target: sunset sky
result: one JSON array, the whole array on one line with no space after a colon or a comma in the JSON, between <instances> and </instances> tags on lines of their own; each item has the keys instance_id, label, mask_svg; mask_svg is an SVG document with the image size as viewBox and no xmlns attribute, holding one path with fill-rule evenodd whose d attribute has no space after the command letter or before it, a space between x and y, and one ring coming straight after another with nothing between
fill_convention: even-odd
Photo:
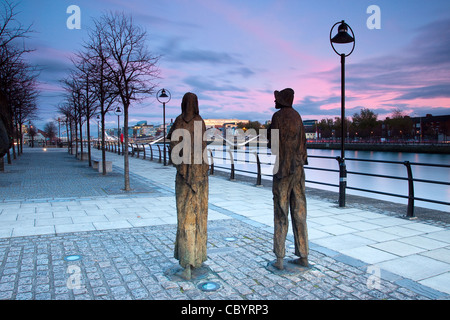
<instances>
[{"instance_id":1,"label":"sunset sky","mask_svg":"<svg viewBox=\"0 0 450 320\"><path fill-rule=\"evenodd\" d=\"M198 94L202 118L234 118L263 121L269 120L274 112L273 91L289 87L295 90L294 106L304 120L340 116L340 59L332 49L329 40L330 29L335 22L345 20L355 32L356 50L346 59L346 115L350 117L364 107L373 109L382 120L396 109L413 116L450 114L450 0L417 1L381 0L328 0L312 1L290 0L130 0L126 1L112 0L20 0L18 19L25 25L32 24L34 32L25 44L36 51L27 55L28 61L43 68L40 76L39 121L34 122L40 127L56 116L56 106L64 99L59 80L65 77L71 66L70 57L80 49L94 18L108 11L122 11L133 16L134 22L148 30L147 45L155 55L163 55L158 64L162 74L158 85L170 90L173 98L166 107L166 117L168 121L178 115L183 94L189 91ZM130 125L142 120L157 124L162 122L162 107L152 95L130 109ZM69 30L65 23L70 15L65 11L70 4L81 8L81 30ZM369 29L366 22L372 16L366 10L371 4L380 7L380 29ZM108 127L114 127L118 118L111 115L108 119Z\"/></svg>"}]
</instances>

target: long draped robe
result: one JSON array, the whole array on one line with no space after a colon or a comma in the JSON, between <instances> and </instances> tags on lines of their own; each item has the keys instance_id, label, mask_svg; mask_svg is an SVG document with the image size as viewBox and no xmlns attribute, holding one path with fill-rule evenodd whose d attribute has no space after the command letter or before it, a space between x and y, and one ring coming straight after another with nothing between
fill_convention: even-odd
<instances>
[{"instance_id":1,"label":"long draped robe","mask_svg":"<svg viewBox=\"0 0 450 320\"><path fill-rule=\"evenodd\" d=\"M184 161L176 165L177 171L175 184L177 212L177 230L174 254L180 265L185 268L189 265L195 268L200 266L207 258L207 227L208 205L208 162L205 162L202 156L206 148L206 142L202 140L206 129L205 124L202 118L199 114L197 96L192 93L186 93L183 98L182 103L182 114L178 116L172 126L168 135L169 140L176 129L184 129L188 131L190 136L190 148L183 148L181 152L186 152L190 151L189 157L184 153ZM171 150L173 150L178 143L183 143L180 141L171 141ZM201 146L194 146L195 143L201 143ZM195 152L201 152L201 155L194 155ZM197 129L194 136L194 130L195 126Z\"/></svg>"}]
</instances>

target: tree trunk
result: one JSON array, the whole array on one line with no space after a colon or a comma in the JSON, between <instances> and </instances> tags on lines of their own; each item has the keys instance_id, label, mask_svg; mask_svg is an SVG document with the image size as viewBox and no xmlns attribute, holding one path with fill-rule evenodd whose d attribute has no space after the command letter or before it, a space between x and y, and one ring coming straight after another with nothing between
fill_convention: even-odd
<instances>
[{"instance_id":1,"label":"tree trunk","mask_svg":"<svg viewBox=\"0 0 450 320\"><path fill-rule=\"evenodd\" d=\"M105 130L103 129L105 124L105 117L104 106L102 102L101 107L101 118L102 126L101 124L102 138L101 146L102 150L102 175L106 175L106 162L105 164L106 159L105 140Z\"/></svg>"},{"instance_id":2,"label":"tree trunk","mask_svg":"<svg viewBox=\"0 0 450 320\"><path fill-rule=\"evenodd\" d=\"M91 167L92 167L91 158L91 154L90 135L90 121L91 111L89 105L89 79L87 76L86 85L86 116L87 134L87 138L88 146L87 144L88 150L88 166Z\"/></svg>"},{"instance_id":3,"label":"tree trunk","mask_svg":"<svg viewBox=\"0 0 450 320\"><path fill-rule=\"evenodd\" d=\"M88 117L87 120L87 136L88 146L87 144L88 150L88 157L89 167L92 167L91 158L91 153L90 136L90 122Z\"/></svg>"},{"instance_id":4,"label":"tree trunk","mask_svg":"<svg viewBox=\"0 0 450 320\"><path fill-rule=\"evenodd\" d=\"M19 133L20 147L20 151L19 153L20 155L23 154L23 136L22 123L19 123L20 127L19 128Z\"/></svg>"},{"instance_id":5,"label":"tree trunk","mask_svg":"<svg viewBox=\"0 0 450 320\"><path fill-rule=\"evenodd\" d=\"M78 123L75 119L74 123L75 131L75 157L77 157L78 149Z\"/></svg>"},{"instance_id":6,"label":"tree trunk","mask_svg":"<svg viewBox=\"0 0 450 320\"><path fill-rule=\"evenodd\" d=\"M13 140L13 144L12 149L13 147L13 159L15 160L17 159L17 155L19 146L18 139L18 125L16 121L15 128L13 135L14 139ZM16 145L17 147L17 154L16 151ZM15 140L17 144L14 143Z\"/></svg>"},{"instance_id":7,"label":"tree trunk","mask_svg":"<svg viewBox=\"0 0 450 320\"><path fill-rule=\"evenodd\" d=\"M70 146L69 141L69 128L67 118L65 122L66 128L66 139L68 146L68 153L70 149L69 150Z\"/></svg>"},{"instance_id":8,"label":"tree trunk","mask_svg":"<svg viewBox=\"0 0 450 320\"><path fill-rule=\"evenodd\" d=\"M8 164L12 164L11 158L10 149L8 149L7 154L7 162ZM14 146L13 147L14 149Z\"/></svg>"},{"instance_id":9,"label":"tree trunk","mask_svg":"<svg viewBox=\"0 0 450 320\"><path fill-rule=\"evenodd\" d=\"M82 160L83 148L83 141L82 124L82 119L80 114L79 119L79 123L80 139L80 160Z\"/></svg>"},{"instance_id":10,"label":"tree trunk","mask_svg":"<svg viewBox=\"0 0 450 320\"><path fill-rule=\"evenodd\" d=\"M131 190L130 186L129 173L129 161L128 154L129 156L128 149L128 112L129 102L125 102L127 103L124 103L124 151L124 174L125 184L124 189L125 191L129 191Z\"/></svg>"}]
</instances>

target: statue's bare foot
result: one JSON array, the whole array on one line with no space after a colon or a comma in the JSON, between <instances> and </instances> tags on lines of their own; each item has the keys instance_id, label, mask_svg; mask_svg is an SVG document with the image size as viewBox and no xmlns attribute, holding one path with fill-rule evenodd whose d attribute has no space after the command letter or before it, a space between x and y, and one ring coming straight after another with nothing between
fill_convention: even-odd
<instances>
[{"instance_id":1,"label":"statue's bare foot","mask_svg":"<svg viewBox=\"0 0 450 320\"><path fill-rule=\"evenodd\" d=\"M306 258L297 258L299 259L295 259L291 261L292 263L300 265L305 267L309 267L308 259Z\"/></svg>"},{"instance_id":2,"label":"statue's bare foot","mask_svg":"<svg viewBox=\"0 0 450 320\"><path fill-rule=\"evenodd\" d=\"M275 265L273 266L280 270L284 270L283 259L281 258L277 258L276 262L272 265Z\"/></svg>"},{"instance_id":3,"label":"statue's bare foot","mask_svg":"<svg viewBox=\"0 0 450 320\"><path fill-rule=\"evenodd\" d=\"M182 271L181 277L186 280L191 280L191 266L189 265L187 265L183 272Z\"/></svg>"}]
</instances>

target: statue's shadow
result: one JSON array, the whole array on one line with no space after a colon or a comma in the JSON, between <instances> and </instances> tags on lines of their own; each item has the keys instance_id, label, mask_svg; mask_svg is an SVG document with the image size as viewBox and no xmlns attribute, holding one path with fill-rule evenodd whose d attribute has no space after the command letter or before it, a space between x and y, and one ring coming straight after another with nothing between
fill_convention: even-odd
<instances>
[{"instance_id":1,"label":"statue's shadow","mask_svg":"<svg viewBox=\"0 0 450 320\"><path fill-rule=\"evenodd\" d=\"M305 273L314 269L314 266L310 264L306 267L293 262L293 259L283 259L283 269L281 270L277 268L274 264L275 264L276 260L271 261L266 264L265 268L269 271L275 274L280 275L285 275L298 274Z\"/></svg>"},{"instance_id":2,"label":"statue's shadow","mask_svg":"<svg viewBox=\"0 0 450 320\"><path fill-rule=\"evenodd\" d=\"M186 281L188 280L184 279L182 275L184 270L184 268L179 265L175 265L165 270L164 274L168 279L175 282L182 281ZM209 274L210 275L212 271L211 270L208 266L204 265L201 265L203 266L197 268L193 268L191 271L191 279L187 281L193 281L201 280L207 278Z\"/></svg>"}]
</instances>

